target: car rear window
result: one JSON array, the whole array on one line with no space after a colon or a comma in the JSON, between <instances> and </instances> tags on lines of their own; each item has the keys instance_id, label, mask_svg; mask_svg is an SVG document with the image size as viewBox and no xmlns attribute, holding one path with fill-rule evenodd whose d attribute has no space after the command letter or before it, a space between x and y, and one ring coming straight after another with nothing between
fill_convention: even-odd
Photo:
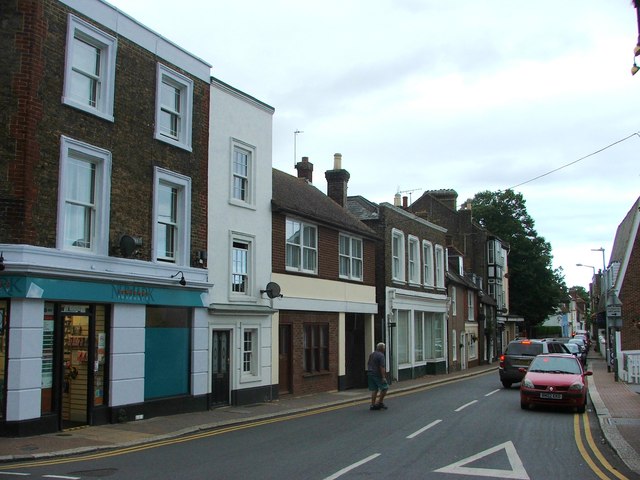
<instances>
[{"instance_id":1,"label":"car rear window","mask_svg":"<svg viewBox=\"0 0 640 480\"><path fill-rule=\"evenodd\" d=\"M517 342L515 343L510 343L507 348L506 353L508 355L520 355L535 356L543 353L542 344L538 343L523 343Z\"/></svg>"}]
</instances>

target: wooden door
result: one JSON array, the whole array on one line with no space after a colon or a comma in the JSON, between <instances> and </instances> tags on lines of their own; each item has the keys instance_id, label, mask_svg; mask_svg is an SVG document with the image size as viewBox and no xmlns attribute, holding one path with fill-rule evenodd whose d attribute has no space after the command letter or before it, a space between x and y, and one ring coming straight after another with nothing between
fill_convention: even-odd
<instances>
[{"instance_id":1,"label":"wooden door","mask_svg":"<svg viewBox=\"0 0 640 480\"><path fill-rule=\"evenodd\" d=\"M292 328L292 324L280 324L279 329L279 394L285 394L292 393L292 355L291 350Z\"/></svg>"},{"instance_id":2,"label":"wooden door","mask_svg":"<svg viewBox=\"0 0 640 480\"><path fill-rule=\"evenodd\" d=\"M211 406L220 406L229 404L230 392L230 340L231 332L228 330L214 330L212 333L212 358L211 371L212 379Z\"/></svg>"}]
</instances>

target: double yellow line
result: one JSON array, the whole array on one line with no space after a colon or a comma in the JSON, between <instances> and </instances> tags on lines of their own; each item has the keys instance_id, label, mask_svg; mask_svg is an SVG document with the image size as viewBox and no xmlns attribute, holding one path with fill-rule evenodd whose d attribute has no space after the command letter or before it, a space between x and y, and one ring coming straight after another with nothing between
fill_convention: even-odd
<instances>
[{"instance_id":1,"label":"double yellow line","mask_svg":"<svg viewBox=\"0 0 640 480\"><path fill-rule=\"evenodd\" d=\"M152 441L128 447L111 449L88 454L78 454L78 456L68 456L51 459L47 459L5 464L0 466L0 471L12 469L11 470L33 467L38 467L87 461L108 458L142 451L163 446L177 444L228 433L241 430L308 416L339 409L361 403L366 403L363 401L355 401L357 402L329 406L322 408L290 414L252 422L244 424L238 424L211 430L204 431L168 439Z\"/></svg>"},{"instance_id":2,"label":"double yellow line","mask_svg":"<svg viewBox=\"0 0 640 480\"><path fill-rule=\"evenodd\" d=\"M582 457L594 473L602 480L612 480L611 474L619 480L629 480L628 478L616 470L604 457L598 448L593 438L589 422L589 418L587 413L574 415L574 435L577 447ZM581 419L583 427L585 440L589 448L586 448L582 438L582 431L580 427ZM593 457L595 457L600 464L610 475L604 472L596 462Z\"/></svg>"}]
</instances>

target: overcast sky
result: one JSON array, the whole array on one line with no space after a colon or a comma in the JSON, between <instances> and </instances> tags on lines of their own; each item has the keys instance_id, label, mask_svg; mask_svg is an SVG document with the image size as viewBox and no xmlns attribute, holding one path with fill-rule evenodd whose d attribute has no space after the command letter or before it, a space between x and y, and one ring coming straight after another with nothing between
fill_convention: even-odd
<instances>
[{"instance_id":1,"label":"overcast sky","mask_svg":"<svg viewBox=\"0 0 640 480\"><path fill-rule=\"evenodd\" d=\"M633 51L638 35L635 10L629 0L380 0L274 0L180 0L108 0L122 11L211 65L213 76L274 107L273 167L295 175L294 157L308 156L314 167L314 185L326 192L325 171L333 167L333 154L343 153L343 167L350 172L349 195L361 195L375 202L392 201L396 191L404 191L414 200L426 190L455 189L460 203L480 191L512 188L522 193L538 234L551 243L555 269L562 266L568 286L581 285L587 288L593 271L576 263L602 268L602 253L590 250L604 246L607 263L617 228L640 194L640 74L632 77ZM529 180L574 162L569 166L533 181Z\"/></svg>"}]
</instances>

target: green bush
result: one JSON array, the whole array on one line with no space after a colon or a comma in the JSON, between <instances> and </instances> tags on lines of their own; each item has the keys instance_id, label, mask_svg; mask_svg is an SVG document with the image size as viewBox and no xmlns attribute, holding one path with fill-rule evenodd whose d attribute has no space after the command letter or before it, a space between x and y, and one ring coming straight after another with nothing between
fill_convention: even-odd
<instances>
[{"instance_id":1,"label":"green bush","mask_svg":"<svg viewBox=\"0 0 640 480\"><path fill-rule=\"evenodd\" d=\"M533 338L545 338L562 337L562 330L560 326L536 326L533 330Z\"/></svg>"}]
</instances>

